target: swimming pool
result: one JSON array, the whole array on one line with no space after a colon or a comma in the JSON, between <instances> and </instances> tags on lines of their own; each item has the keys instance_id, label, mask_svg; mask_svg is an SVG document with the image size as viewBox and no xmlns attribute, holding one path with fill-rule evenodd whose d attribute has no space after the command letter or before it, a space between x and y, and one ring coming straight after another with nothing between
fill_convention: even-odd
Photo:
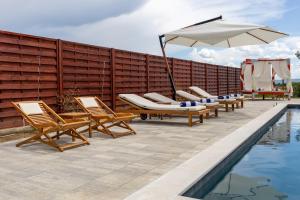
<instances>
[{"instance_id":1,"label":"swimming pool","mask_svg":"<svg viewBox=\"0 0 300 200\"><path fill-rule=\"evenodd\" d=\"M212 184L206 187L205 193L202 186L200 190L187 191L184 195L192 198L210 200L225 200L229 199L240 200L275 200L279 199L300 200L300 191L299 187L300 179L300 109L290 108L281 116L277 122L267 128L264 135L260 139L234 166L224 170L221 176Z\"/></svg>"}]
</instances>

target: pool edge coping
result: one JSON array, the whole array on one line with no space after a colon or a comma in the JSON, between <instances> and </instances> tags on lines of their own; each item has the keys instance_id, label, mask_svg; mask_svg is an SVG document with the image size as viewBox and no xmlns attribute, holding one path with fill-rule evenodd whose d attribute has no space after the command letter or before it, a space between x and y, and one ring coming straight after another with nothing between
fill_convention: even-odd
<instances>
[{"instance_id":1,"label":"pool edge coping","mask_svg":"<svg viewBox=\"0 0 300 200\"><path fill-rule=\"evenodd\" d=\"M212 170L216 167L225 159L233 153L237 148L274 118L274 117L282 112L290 105L299 105L299 103L294 103L291 102L287 103L280 103L234 131L194 156L147 185L125 198L125 200L152 200L156 199L171 200L191 200L195 198L180 196L194 184L204 177Z\"/></svg>"}]
</instances>

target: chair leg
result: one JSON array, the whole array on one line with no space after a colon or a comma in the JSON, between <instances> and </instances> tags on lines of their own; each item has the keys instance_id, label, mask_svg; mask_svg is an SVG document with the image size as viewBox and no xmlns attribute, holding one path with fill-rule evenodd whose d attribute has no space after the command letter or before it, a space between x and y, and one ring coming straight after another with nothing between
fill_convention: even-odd
<instances>
[{"instance_id":1,"label":"chair leg","mask_svg":"<svg viewBox=\"0 0 300 200\"><path fill-rule=\"evenodd\" d=\"M38 140L38 138L42 137L39 135L35 135L31 137L20 142L16 144L16 147L20 147L22 145L30 143Z\"/></svg>"},{"instance_id":2,"label":"chair leg","mask_svg":"<svg viewBox=\"0 0 300 200\"><path fill-rule=\"evenodd\" d=\"M89 138L92 138L92 130L91 123L89 123L88 132Z\"/></svg>"},{"instance_id":3,"label":"chair leg","mask_svg":"<svg viewBox=\"0 0 300 200\"><path fill-rule=\"evenodd\" d=\"M70 130L70 133L72 136L72 142L75 142L75 137L73 135L74 135L72 130Z\"/></svg>"},{"instance_id":4,"label":"chair leg","mask_svg":"<svg viewBox=\"0 0 300 200\"><path fill-rule=\"evenodd\" d=\"M228 104L226 101L225 106L225 111L228 112L229 111Z\"/></svg>"},{"instance_id":5,"label":"chair leg","mask_svg":"<svg viewBox=\"0 0 300 200\"><path fill-rule=\"evenodd\" d=\"M84 143L89 145L90 144L86 137L76 131L76 129L71 129L74 139L76 136L77 138L82 140Z\"/></svg>"},{"instance_id":6,"label":"chair leg","mask_svg":"<svg viewBox=\"0 0 300 200\"><path fill-rule=\"evenodd\" d=\"M193 125L192 118L193 117L190 113L188 116L188 125L191 127Z\"/></svg>"},{"instance_id":7,"label":"chair leg","mask_svg":"<svg viewBox=\"0 0 300 200\"><path fill-rule=\"evenodd\" d=\"M210 112L206 113L205 118L208 119L209 117L209 113Z\"/></svg>"},{"instance_id":8,"label":"chair leg","mask_svg":"<svg viewBox=\"0 0 300 200\"><path fill-rule=\"evenodd\" d=\"M233 112L235 108L234 107L234 102L232 105L232 110Z\"/></svg>"},{"instance_id":9,"label":"chair leg","mask_svg":"<svg viewBox=\"0 0 300 200\"><path fill-rule=\"evenodd\" d=\"M125 127L126 125L127 129L131 130L133 134L136 134L135 130L127 123L123 121L122 122L124 125Z\"/></svg>"},{"instance_id":10,"label":"chair leg","mask_svg":"<svg viewBox=\"0 0 300 200\"><path fill-rule=\"evenodd\" d=\"M203 114L200 114L199 117L199 122L202 123L203 123Z\"/></svg>"},{"instance_id":11,"label":"chair leg","mask_svg":"<svg viewBox=\"0 0 300 200\"><path fill-rule=\"evenodd\" d=\"M20 147L22 145L34 142L35 141L39 141L42 136L43 134L44 136L44 132L42 130L37 132L36 133L36 134L16 144L16 147Z\"/></svg>"},{"instance_id":12,"label":"chair leg","mask_svg":"<svg viewBox=\"0 0 300 200\"><path fill-rule=\"evenodd\" d=\"M98 125L96 129L104 134L112 136L114 138L118 137L114 134L114 133L110 131L108 127L107 127L103 124L102 123L98 123ZM100 125L102 128L101 130L99 127Z\"/></svg>"},{"instance_id":13,"label":"chair leg","mask_svg":"<svg viewBox=\"0 0 300 200\"><path fill-rule=\"evenodd\" d=\"M63 148L60 147L52 138L53 137L51 137L47 134L45 132L44 136L48 139L48 141L42 140L44 139L39 140L43 143L48 144L48 145L58 149L59 151L63 152L64 151Z\"/></svg>"},{"instance_id":14,"label":"chair leg","mask_svg":"<svg viewBox=\"0 0 300 200\"><path fill-rule=\"evenodd\" d=\"M218 117L218 108L215 108L215 117Z\"/></svg>"}]
</instances>

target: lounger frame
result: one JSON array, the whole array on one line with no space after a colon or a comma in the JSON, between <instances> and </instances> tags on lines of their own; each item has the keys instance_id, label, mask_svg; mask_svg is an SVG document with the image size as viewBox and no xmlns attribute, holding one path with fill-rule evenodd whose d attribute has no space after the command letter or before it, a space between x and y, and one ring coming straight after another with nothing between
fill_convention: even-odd
<instances>
[{"instance_id":1,"label":"lounger frame","mask_svg":"<svg viewBox=\"0 0 300 200\"><path fill-rule=\"evenodd\" d=\"M198 123L203 123L203 120L204 116L208 117L209 115L210 110L209 109L205 109L197 111L179 110L154 110L142 108L130 102L125 99L119 97L120 100L127 104L131 106L131 109L126 110L126 112L128 112L141 115L141 114L154 115L154 114L159 115L179 115L188 116L188 125L191 126L192 126ZM196 116L200 118L196 120L193 120L193 116Z\"/></svg>"}]
</instances>

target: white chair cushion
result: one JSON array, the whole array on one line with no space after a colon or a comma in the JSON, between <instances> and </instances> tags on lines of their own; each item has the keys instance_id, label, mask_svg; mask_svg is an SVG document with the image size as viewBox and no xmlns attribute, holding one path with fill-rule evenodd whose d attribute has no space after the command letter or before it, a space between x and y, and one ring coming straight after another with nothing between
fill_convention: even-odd
<instances>
[{"instance_id":1,"label":"white chair cushion","mask_svg":"<svg viewBox=\"0 0 300 200\"><path fill-rule=\"evenodd\" d=\"M203 103L203 105L208 106L214 106L219 105L219 102L213 102L211 103Z\"/></svg>"},{"instance_id":2,"label":"white chair cushion","mask_svg":"<svg viewBox=\"0 0 300 200\"><path fill-rule=\"evenodd\" d=\"M160 103L168 103L173 104L175 105L180 104L180 103L172 99L167 97L155 92L151 92L153 93L148 93L144 94L144 98L145 97L149 99L153 100Z\"/></svg>"},{"instance_id":3,"label":"white chair cushion","mask_svg":"<svg viewBox=\"0 0 300 200\"><path fill-rule=\"evenodd\" d=\"M158 104L135 94L119 94L119 97L139 107L152 110L164 110L189 111L197 111L205 109L207 107L200 105L201 106L185 107L180 107L180 105L170 105Z\"/></svg>"},{"instance_id":4,"label":"white chair cushion","mask_svg":"<svg viewBox=\"0 0 300 200\"><path fill-rule=\"evenodd\" d=\"M80 100L85 108L98 107L100 106L98 104L94 97L81 97Z\"/></svg>"},{"instance_id":5,"label":"white chair cushion","mask_svg":"<svg viewBox=\"0 0 300 200\"><path fill-rule=\"evenodd\" d=\"M201 99L201 98L189 93L182 90L178 90L177 89L176 94L182 97L191 101L200 101Z\"/></svg>"},{"instance_id":6,"label":"white chair cushion","mask_svg":"<svg viewBox=\"0 0 300 200\"><path fill-rule=\"evenodd\" d=\"M196 86L192 86L188 88L190 89L199 95L204 97L207 98L212 98L217 96L214 96L208 93L204 90Z\"/></svg>"},{"instance_id":7,"label":"white chair cushion","mask_svg":"<svg viewBox=\"0 0 300 200\"><path fill-rule=\"evenodd\" d=\"M33 115L42 114L44 113L39 104L40 103L28 102L29 103L23 102L25 103L19 103L20 108L25 114L29 115Z\"/></svg>"}]
</instances>

